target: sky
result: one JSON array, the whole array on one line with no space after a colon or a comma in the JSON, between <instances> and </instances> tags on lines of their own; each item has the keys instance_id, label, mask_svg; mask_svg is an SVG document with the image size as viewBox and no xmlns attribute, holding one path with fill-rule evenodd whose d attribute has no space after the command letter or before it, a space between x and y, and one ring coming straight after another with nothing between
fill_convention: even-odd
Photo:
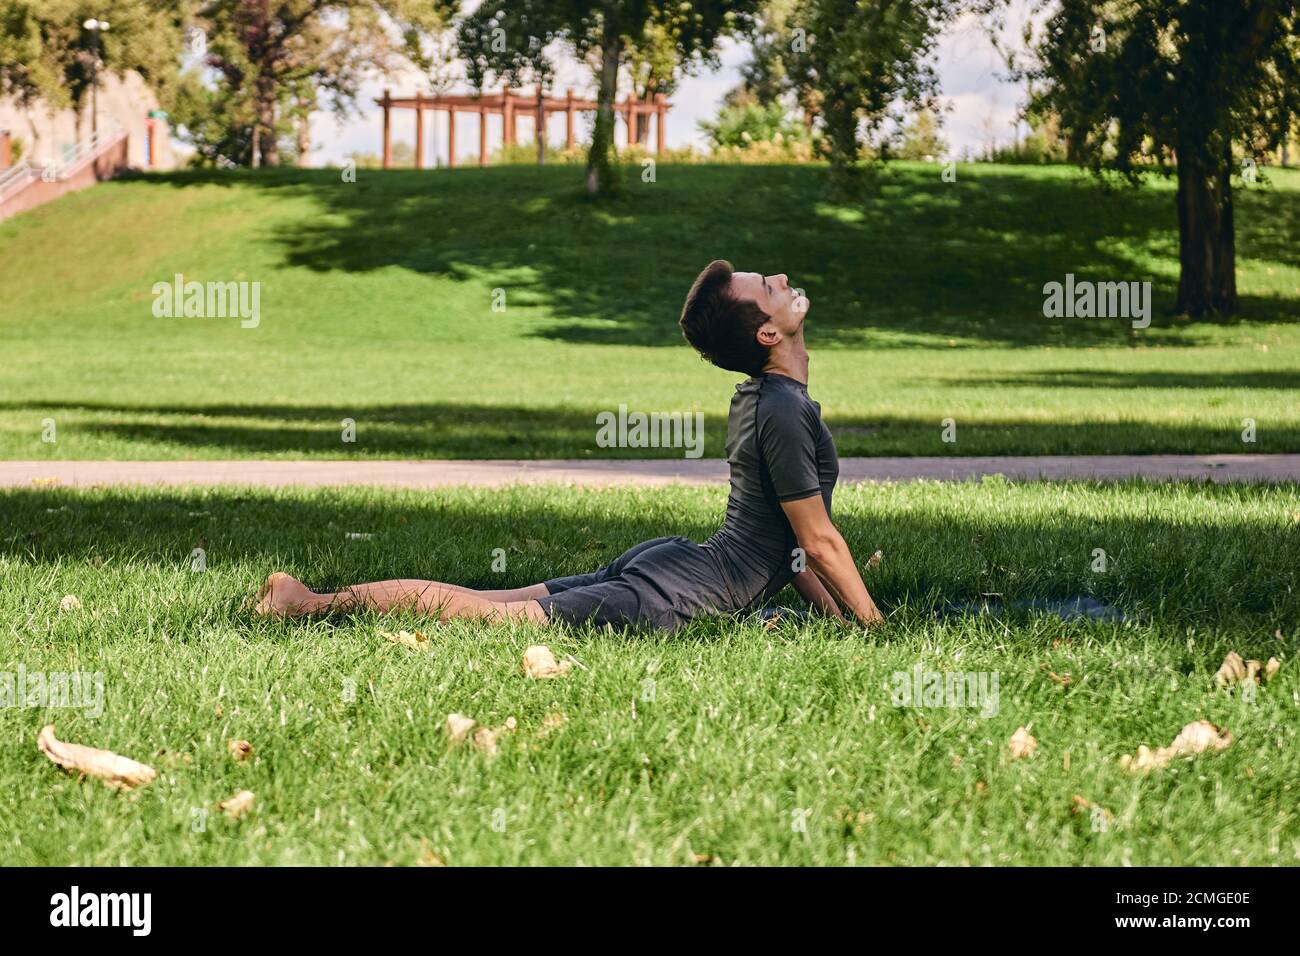
<instances>
[{"instance_id":1,"label":"sky","mask_svg":"<svg viewBox=\"0 0 1300 956\"><path fill-rule=\"evenodd\" d=\"M982 23L966 16L952 25L941 38L934 57L940 82L941 102L946 107L943 133L953 157L981 150L991 141L1006 145L1016 136L1016 113L1025 96L1022 87L1005 79L1006 69ZM341 165L353 153L379 154L382 142L382 109L373 102L387 88L395 96L430 90L419 72L412 68L386 78L377 76L364 85L358 101L358 114L343 120L324 110L312 118L312 165ZM739 83L739 68L748 55L746 45L725 38L720 45L720 68L684 78L672 98L665 129L667 146L706 145L698 121L716 117L723 96ZM446 164L447 143L446 115L425 114L426 164ZM577 95L595 95L589 69L571 61L560 63L554 89L560 93L571 86ZM471 161L478 148L477 115L459 115L457 122L457 150L462 162ZM392 141L414 144L414 111L394 110ZM1012 0L1006 36L1017 36L1031 0ZM547 135L552 143L563 143L565 119L561 113L550 118ZM520 143L534 143L531 117L519 118ZM489 151L500 144L499 117L489 121ZM470 87L455 67L449 92L470 92ZM618 123L618 142L623 143L626 130Z\"/></svg>"}]
</instances>

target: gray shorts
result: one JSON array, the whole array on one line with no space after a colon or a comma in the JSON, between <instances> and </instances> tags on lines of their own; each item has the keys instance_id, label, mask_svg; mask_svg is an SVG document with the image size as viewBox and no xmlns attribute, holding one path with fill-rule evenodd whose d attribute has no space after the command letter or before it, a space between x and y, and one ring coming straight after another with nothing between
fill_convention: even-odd
<instances>
[{"instance_id":1,"label":"gray shorts","mask_svg":"<svg viewBox=\"0 0 1300 956\"><path fill-rule=\"evenodd\" d=\"M607 566L587 574L562 577L544 582L549 594L537 599L550 619L575 624L587 623L620 627L650 627L674 633L694 617L731 612L735 603L725 582L716 553L686 537L676 536L651 539L632 547Z\"/></svg>"}]
</instances>

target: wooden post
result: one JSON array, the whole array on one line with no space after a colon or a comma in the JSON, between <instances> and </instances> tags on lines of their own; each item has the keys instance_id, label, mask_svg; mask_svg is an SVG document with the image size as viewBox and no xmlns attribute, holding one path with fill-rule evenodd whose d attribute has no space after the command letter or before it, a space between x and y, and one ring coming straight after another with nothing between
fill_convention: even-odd
<instances>
[{"instance_id":1,"label":"wooden post","mask_svg":"<svg viewBox=\"0 0 1300 956\"><path fill-rule=\"evenodd\" d=\"M449 149L448 164L449 168L454 168L456 165L456 136L455 125L456 111L454 107L449 107L448 112L449 119L448 142L448 151Z\"/></svg>"},{"instance_id":2,"label":"wooden post","mask_svg":"<svg viewBox=\"0 0 1300 956\"><path fill-rule=\"evenodd\" d=\"M666 97L662 94L658 94L656 98L658 101L656 117L656 154L663 154L665 147L665 130L664 126L667 109Z\"/></svg>"},{"instance_id":3,"label":"wooden post","mask_svg":"<svg viewBox=\"0 0 1300 956\"><path fill-rule=\"evenodd\" d=\"M385 89L381 103L383 110L383 135L382 158L382 168L387 169L391 167L392 156L391 139L391 124L390 109L391 99L389 90Z\"/></svg>"},{"instance_id":4,"label":"wooden post","mask_svg":"<svg viewBox=\"0 0 1300 956\"><path fill-rule=\"evenodd\" d=\"M513 103L508 85L503 92L503 145L508 147L514 145L515 120Z\"/></svg>"},{"instance_id":5,"label":"wooden post","mask_svg":"<svg viewBox=\"0 0 1300 956\"><path fill-rule=\"evenodd\" d=\"M422 93L417 91L416 95L415 156L415 169L424 169L425 161L425 141L423 115L424 106Z\"/></svg>"},{"instance_id":6,"label":"wooden post","mask_svg":"<svg viewBox=\"0 0 1300 956\"><path fill-rule=\"evenodd\" d=\"M12 164L12 145L11 134L7 129L0 132L0 170L9 168Z\"/></svg>"},{"instance_id":7,"label":"wooden post","mask_svg":"<svg viewBox=\"0 0 1300 956\"><path fill-rule=\"evenodd\" d=\"M487 129L486 125L487 113L486 108L480 104L479 111L479 166L484 168L487 164Z\"/></svg>"},{"instance_id":8,"label":"wooden post","mask_svg":"<svg viewBox=\"0 0 1300 956\"><path fill-rule=\"evenodd\" d=\"M566 150L572 150L574 146L574 106L573 104L574 96L572 88L568 88L566 95Z\"/></svg>"},{"instance_id":9,"label":"wooden post","mask_svg":"<svg viewBox=\"0 0 1300 956\"><path fill-rule=\"evenodd\" d=\"M635 146L639 141L640 117L639 108L636 101L635 88L629 90L628 97L628 146Z\"/></svg>"}]
</instances>

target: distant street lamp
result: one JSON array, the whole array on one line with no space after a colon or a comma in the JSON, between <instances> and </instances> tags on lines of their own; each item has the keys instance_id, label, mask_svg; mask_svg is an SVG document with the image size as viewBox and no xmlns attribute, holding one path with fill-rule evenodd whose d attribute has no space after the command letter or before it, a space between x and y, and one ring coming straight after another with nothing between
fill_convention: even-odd
<instances>
[{"instance_id":1,"label":"distant street lamp","mask_svg":"<svg viewBox=\"0 0 1300 956\"><path fill-rule=\"evenodd\" d=\"M83 23L83 27L91 32L94 39L94 59L92 63L92 135L97 134L97 70L100 57L100 34L109 30L111 25L106 21L94 18L90 18Z\"/></svg>"}]
</instances>

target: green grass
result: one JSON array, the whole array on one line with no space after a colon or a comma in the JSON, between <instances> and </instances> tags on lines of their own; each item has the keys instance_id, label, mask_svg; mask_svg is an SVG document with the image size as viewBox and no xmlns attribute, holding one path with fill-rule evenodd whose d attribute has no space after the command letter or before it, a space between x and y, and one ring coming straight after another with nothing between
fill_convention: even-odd
<instances>
[{"instance_id":1,"label":"green grass","mask_svg":"<svg viewBox=\"0 0 1300 956\"><path fill-rule=\"evenodd\" d=\"M626 199L596 206L580 198L574 168L503 167L436 172L362 170L354 185L329 170L160 174L104 184L0 224L4 293L0 316L0 455L7 458L450 457L569 457L673 453L595 448L595 413L626 403L632 410L705 412L708 456L721 456L733 376L704 366L682 342L675 323L686 286L705 261L726 256L743 268L786 272L811 295L812 384L844 455L1300 451L1300 325L1300 172L1273 171L1271 183L1236 190L1241 316L1228 323L1179 321L1170 316L1177 278L1177 233L1171 184L1107 192L1075 169L962 166L956 183L943 183L935 166L896 164L885 170L879 195L857 206L829 203L817 167L664 166L651 184L632 176ZM1152 280L1157 300L1152 328L1134 332L1124 320L1044 319L1042 286L1071 272L1094 281ZM191 280L262 282L262 324L243 330L235 319L154 319L151 286L180 272ZM339 441L344 418L357 421L357 444ZM941 442L941 421L957 421L957 444ZM1244 418L1256 420L1257 443L1240 441ZM42 442L45 419L54 419L57 442ZM504 290L505 312L492 311L496 289Z\"/></svg>"},{"instance_id":2,"label":"green grass","mask_svg":"<svg viewBox=\"0 0 1300 956\"><path fill-rule=\"evenodd\" d=\"M0 708L0 864L416 863L429 852L452 864L843 864L1295 864L1300 855L1297 635L1300 619L1294 556L1300 543L1300 487L989 482L850 486L837 492L837 518L856 554L886 553L869 586L893 612L888 629L863 635L821 622L801 628L700 621L676 638L359 617L326 622L267 622L241 614L238 603L270 569L285 568L318 585L407 574L504 587L596 566L638 539L671 531L704 538L722 514L723 488L585 491L556 488L428 492L67 491L43 487L0 493L0 669L103 672L106 708L97 720L75 709ZM154 784L125 796L59 771L36 751L35 733L52 720L63 738L111 748L157 766ZM936 619L926 608L994 591L1010 599L1091 594L1126 611L1127 624L1071 623L1048 617ZM998 714L984 720L972 710L891 706L892 674L914 668L999 674ZM1204 718L1232 730L1233 746L1140 778L1123 772L1116 759L1141 745L1166 745L1187 722ZM514 715L520 727L495 759L447 743L440 726L453 710L497 727ZM1214 689L1212 675L1228 650L1285 663L1253 698ZM540 639L586 665L560 681L530 682L517 671L524 646ZM424 654L382 640L378 628L423 627L433 647ZM255 811L237 823L212 807L245 787L258 795ZM1010 762L1005 743L1024 724L1040 742L1034 758ZM1114 814L1104 833L1069 809L1076 793ZM231 737L252 742L255 759L238 765L225 752ZM492 548L507 549L507 572L491 572ZM193 547L206 548L207 572L190 570ZM1107 550L1108 571L1090 571L1093 548ZM543 718L556 712L569 722L542 736ZM84 607L61 613L62 595L77 594ZM195 809L212 811L202 832L193 832Z\"/></svg>"}]
</instances>

